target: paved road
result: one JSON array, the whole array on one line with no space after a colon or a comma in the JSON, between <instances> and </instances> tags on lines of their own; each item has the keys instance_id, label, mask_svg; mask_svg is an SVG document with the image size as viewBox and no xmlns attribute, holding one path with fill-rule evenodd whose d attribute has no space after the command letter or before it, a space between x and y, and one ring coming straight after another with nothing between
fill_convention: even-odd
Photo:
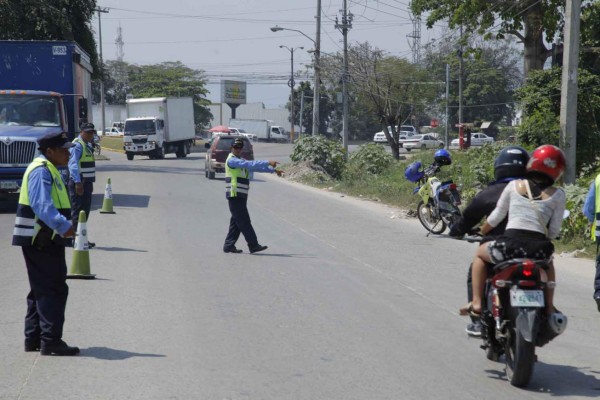
<instances>
[{"instance_id":1,"label":"paved road","mask_svg":"<svg viewBox=\"0 0 600 400\"><path fill-rule=\"evenodd\" d=\"M557 304L570 318L568 332L540 350L530 390L513 389L504 379L502 363L487 361L476 340L465 337L465 321L456 311L465 301L464 280L474 245L441 237L427 237L416 219L404 219L399 210L295 184L271 175L258 175L251 189L250 212L261 243L270 246L266 252L250 256L243 242L237 243L245 252L239 255L221 253L228 217L222 177L209 181L204 177L202 153L183 159L150 160L142 158L129 162L121 154L109 153L111 160L98 162L97 194L88 227L90 238L99 246L90 252L92 272L98 275L96 281L71 281L64 339L83 348L79 358L44 357L22 351L22 324L28 285L20 250L9 245L14 217L11 213L0 214L0 276L0 354L0 399L370 399L546 399L554 396L575 399L597 397L600 389L600 319L591 298L593 262L559 257ZM116 215L100 215L103 185L111 176ZM276 145L256 146L257 158L286 157L284 148Z\"/></svg>"}]
</instances>

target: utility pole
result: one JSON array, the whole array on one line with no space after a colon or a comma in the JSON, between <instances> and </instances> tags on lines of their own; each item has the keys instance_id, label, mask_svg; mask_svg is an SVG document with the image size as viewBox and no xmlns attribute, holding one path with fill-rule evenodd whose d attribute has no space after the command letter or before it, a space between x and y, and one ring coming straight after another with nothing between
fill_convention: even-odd
<instances>
[{"instance_id":1,"label":"utility pole","mask_svg":"<svg viewBox=\"0 0 600 400\"><path fill-rule=\"evenodd\" d=\"M574 183L576 179L576 149L577 127L577 99L578 84L577 80L578 74L579 41L581 0L566 0L566 9L564 36L564 46L562 72L560 118L560 146L565 153L567 165L563 179L565 183L570 184Z\"/></svg>"},{"instance_id":2,"label":"utility pole","mask_svg":"<svg viewBox=\"0 0 600 400\"><path fill-rule=\"evenodd\" d=\"M299 49L304 49L304 47L289 47L284 45L280 45L279 48L285 48L290 51L291 57L291 76L289 82L288 80L288 85L291 89L290 100L290 116L291 126L290 137L290 141L293 142L294 138L294 127L295 123L294 118L294 87L295 83L294 76L294 50Z\"/></svg>"},{"instance_id":3,"label":"utility pole","mask_svg":"<svg viewBox=\"0 0 600 400\"><path fill-rule=\"evenodd\" d=\"M463 92L462 94L463 75L463 28L461 23L460 30L460 37L459 60L459 124L463 124Z\"/></svg>"},{"instance_id":4,"label":"utility pole","mask_svg":"<svg viewBox=\"0 0 600 400\"><path fill-rule=\"evenodd\" d=\"M446 64L446 117L445 138L445 145L447 149L449 146L449 123L450 125L449 116L449 92L450 72L450 68L449 64Z\"/></svg>"},{"instance_id":5,"label":"utility pole","mask_svg":"<svg viewBox=\"0 0 600 400\"><path fill-rule=\"evenodd\" d=\"M102 116L101 121L102 121L101 130L101 134L104 135L105 129L105 106L104 83L103 84L104 76L104 72L103 74L104 69L102 51L102 44L101 21L101 13L107 13L109 12L107 8L99 8L99 7L94 10L98 12L98 21L99 43L99 55L100 67L102 72L100 82L101 107L101 112Z\"/></svg>"},{"instance_id":6,"label":"utility pole","mask_svg":"<svg viewBox=\"0 0 600 400\"><path fill-rule=\"evenodd\" d=\"M304 102L304 91L301 92L300 110L299 123L300 133L300 137L302 136L303 132L303 122Z\"/></svg>"},{"instance_id":7,"label":"utility pole","mask_svg":"<svg viewBox=\"0 0 600 400\"><path fill-rule=\"evenodd\" d=\"M341 31L343 35L343 71L342 82L343 124L342 136L344 149L347 157L348 151L348 84L348 42L347 37L348 31L352 26L353 15L347 13L347 0L343 0L343 4L342 17L342 24L337 24L337 16L336 19L336 23L335 27Z\"/></svg>"},{"instance_id":8,"label":"utility pole","mask_svg":"<svg viewBox=\"0 0 600 400\"><path fill-rule=\"evenodd\" d=\"M320 47L321 25L321 0L317 0L316 30L315 47L314 58L315 56L314 65L314 77L313 100L313 112L312 135L316 135L319 134L320 122Z\"/></svg>"}]
</instances>

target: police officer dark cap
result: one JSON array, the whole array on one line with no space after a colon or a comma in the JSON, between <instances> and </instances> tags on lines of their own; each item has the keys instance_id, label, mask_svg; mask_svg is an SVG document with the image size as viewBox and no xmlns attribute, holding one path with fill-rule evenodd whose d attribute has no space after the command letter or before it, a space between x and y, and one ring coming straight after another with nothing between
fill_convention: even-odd
<instances>
[{"instance_id":1,"label":"police officer dark cap","mask_svg":"<svg viewBox=\"0 0 600 400\"><path fill-rule=\"evenodd\" d=\"M74 146L73 142L69 141L68 136L66 132L55 132L53 133L47 134L37 140L38 145L40 150L45 150L49 148L69 148Z\"/></svg>"},{"instance_id":2,"label":"police officer dark cap","mask_svg":"<svg viewBox=\"0 0 600 400\"><path fill-rule=\"evenodd\" d=\"M232 144L232 147L239 148L243 148L244 144L243 139L238 137L238 138L235 139Z\"/></svg>"},{"instance_id":3,"label":"police officer dark cap","mask_svg":"<svg viewBox=\"0 0 600 400\"><path fill-rule=\"evenodd\" d=\"M93 131L95 130L95 126L91 123L86 123L82 125L81 130L82 131L86 132L89 131Z\"/></svg>"}]
</instances>

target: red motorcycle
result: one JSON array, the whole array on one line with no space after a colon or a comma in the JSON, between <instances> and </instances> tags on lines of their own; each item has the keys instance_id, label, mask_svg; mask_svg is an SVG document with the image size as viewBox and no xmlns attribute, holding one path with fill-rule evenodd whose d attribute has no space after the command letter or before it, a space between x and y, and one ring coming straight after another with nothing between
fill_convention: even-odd
<instances>
[{"instance_id":1,"label":"red motorcycle","mask_svg":"<svg viewBox=\"0 0 600 400\"><path fill-rule=\"evenodd\" d=\"M546 282L542 280L543 271L549 266L547 260L512 259L493 266L493 273L486 283L483 308L481 319L483 327L482 332L483 343L480 347L485 350L488 359L498 361L500 356L504 353L507 377L511 384L518 387L524 387L529 383L536 359L535 348L543 346L566 329L568 318L558 311L548 315L545 310L545 289L554 287L554 282Z\"/></svg>"}]
</instances>

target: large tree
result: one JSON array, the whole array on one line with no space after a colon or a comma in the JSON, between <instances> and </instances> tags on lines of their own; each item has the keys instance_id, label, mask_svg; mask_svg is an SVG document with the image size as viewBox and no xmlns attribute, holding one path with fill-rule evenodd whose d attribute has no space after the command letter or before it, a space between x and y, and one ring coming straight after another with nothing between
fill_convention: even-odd
<instances>
[{"instance_id":1,"label":"large tree","mask_svg":"<svg viewBox=\"0 0 600 400\"><path fill-rule=\"evenodd\" d=\"M416 66L404 59L388 55L381 50L365 42L350 46L348 59L349 69L350 103L358 103L363 108L363 112L372 115L384 132L392 150L392 155L399 160L399 126L403 124L417 124L418 115L422 115L426 106L435 96L435 90L428 80L427 74ZM325 57L324 67L324 77L330 81L332 87L338 88L341 76L340 65L340 55L332 57Z\"/></svg>"},{"instance_id":2,"label":"large tree","mask_svg":"<svg viewBox=\"0 0 600 400\"><path fill-rule=\"evenodd\" d=\"M503 41L494 40L486 41L479 38L472 38L468 44L472 50L465 53L463 65L463 122L490 121L508 123L512 119L514 111L514 91L522 84L522 75L518 66L520 54L515 48L515 44L510 41ZM448 36L443 36L440 40L427 44L424 49L423 66L429 73L432 79L445 81L446 65L450 65L451 79L451 86L449 102L450 110L449 123L452 128L458 121L458 81L459 61L456 55L456 44L453 38ZM445 88L437 85L438 97L436 102L431 103L427 111L432 115L444 120L446 101Z\"/></svg>"},{"instance_id":3,"label":"large tree","mask_svg":"<svg viewBox=\"0 0 600 400\"><path fill-rule=\"evenodd\" d=\"M308 134L312 134L313 110L314 93L312 85L309 81L302 81L297 89L294 90L294 119L297 124L301 117L302 127L302 132ZM334 107L334 105L327 93L320 93L321 100L319 106L319 125L324 130L327 125ZM290 102L288 101L285 108L290 109ZM303 116L299 117L301 112Z\"/></svg>"},{"instance_id":4,"label":"large tree","mask_svg":"<svg viewBox=\"0 0 600 400\"><path fill-rule=\"evenodd\" d=\"M206 87L206 81L203 71L191 69L178 61L176 62L164 62L159 64L138 66L139 65L130 65L128 69L128 86L134 98L157 97L192 97L194 100L194 107L195 121L197 129L207 126L212 116L207 106L211 103L206 97L208 91Z\"/></svg>"},{"instance_id":5,"label":"large tree","mask_svg":"<svg viewBox=\"0 0 600 400\"><path fill-rule=\"evenodd\" d=\"M99 78L101 73L98 62L98 55L91 25L92 20L96 6L96 0L0 0L0 39L5 40L63 40L76 41L90 56L94 71L93 78Z\"/></svg>"},{"instance_id":6,"label":"large tree","mask_svg":"<svg viewBox=\"0 0 600 400\"><path fill-rule=\"evenodd\" d=\"M451 28L462 27L465 33L475 32L490 37L503 38L507 35L514 35L523 43L524 55L524 70L525 76L529 76L530 71L542 69L547 59L552 56L552 48L548 48L545 43L551 43L561 32L564 21L564 0L497 0L493 1L485 0L411 0L411 10L417 15L427 14L427 25L430 29L437 22L447 22ZM582 0L582 6L593 2L593 0Z\"/></svg>"}]
</instances>

